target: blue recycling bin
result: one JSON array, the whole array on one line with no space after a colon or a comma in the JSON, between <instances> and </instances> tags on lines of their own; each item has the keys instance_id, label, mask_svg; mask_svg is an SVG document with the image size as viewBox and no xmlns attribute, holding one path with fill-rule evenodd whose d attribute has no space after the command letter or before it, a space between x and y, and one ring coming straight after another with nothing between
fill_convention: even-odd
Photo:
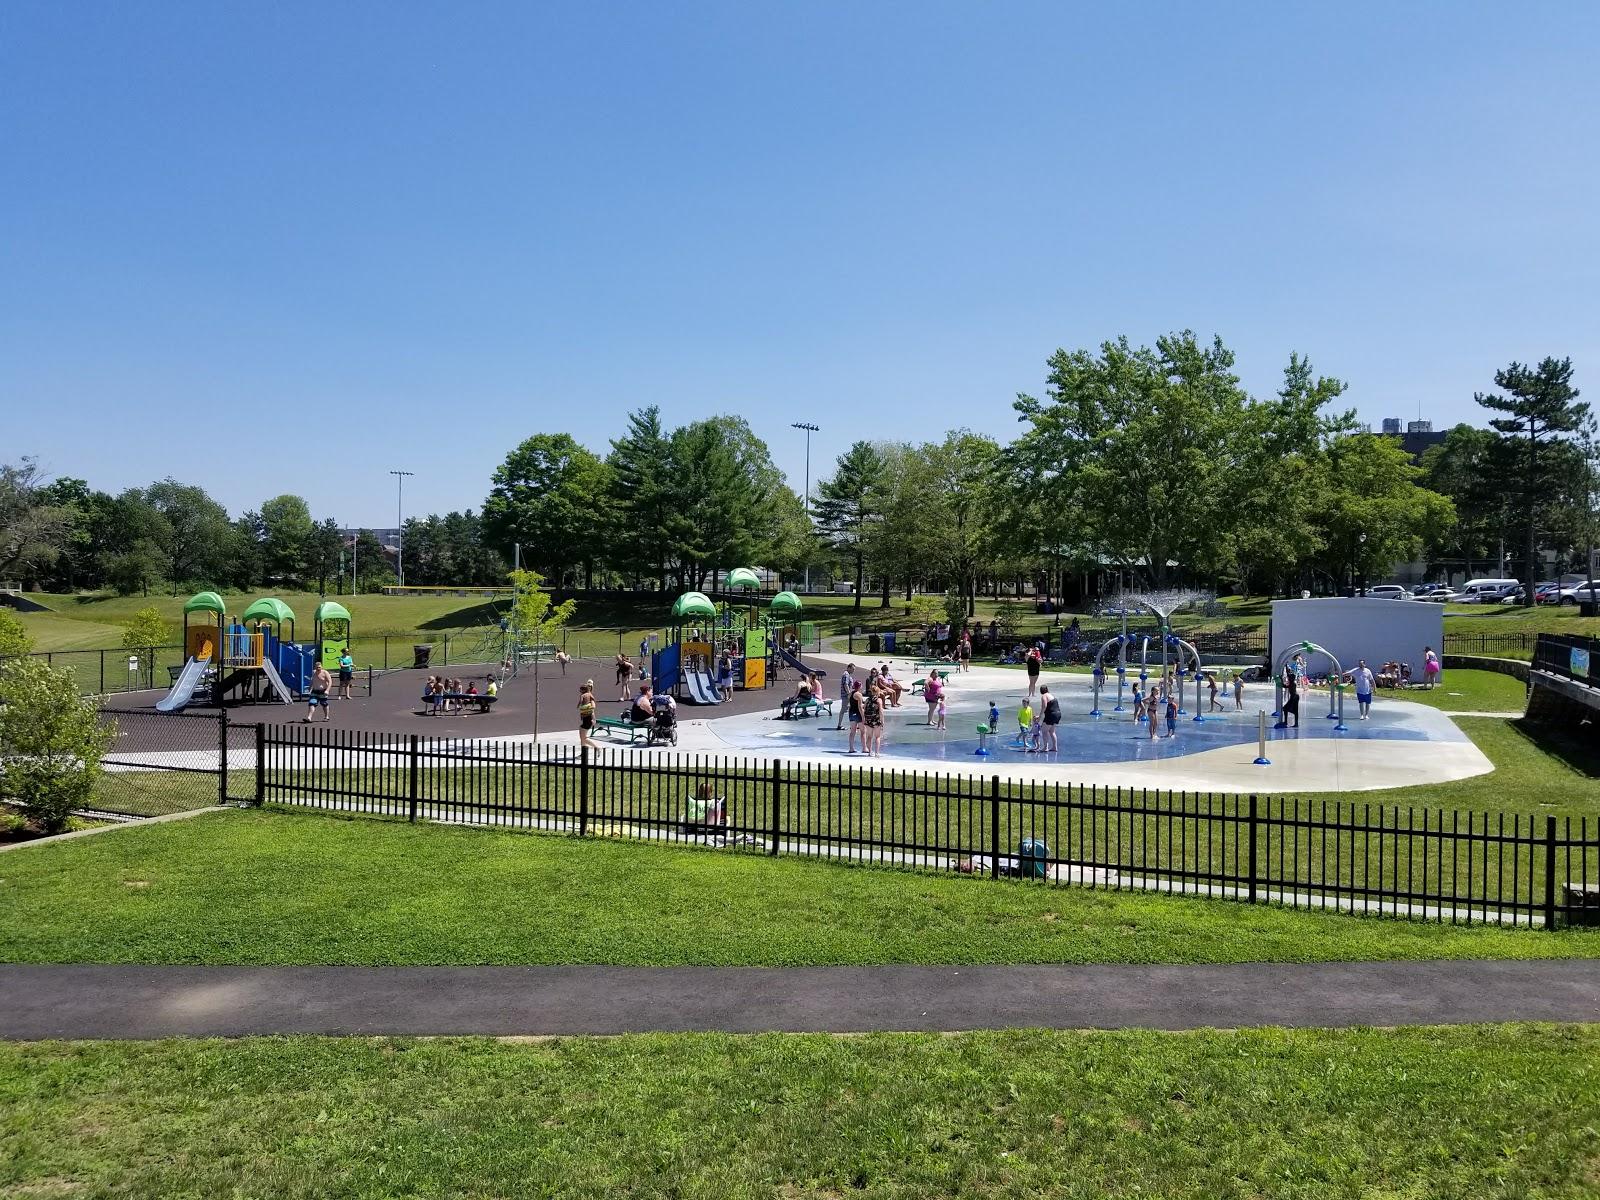
<instances>
[{"instance_id":1,"label":"blue recycling bin","mask_svg":"<svg viewBox=\"0 0 1600 1200\"><path fill-rule=\"evenodd\" d=\"M886 631L883 639L884 653L891 654L895 651L896 635L896 631Z\"/></svg>"}]
</instances>

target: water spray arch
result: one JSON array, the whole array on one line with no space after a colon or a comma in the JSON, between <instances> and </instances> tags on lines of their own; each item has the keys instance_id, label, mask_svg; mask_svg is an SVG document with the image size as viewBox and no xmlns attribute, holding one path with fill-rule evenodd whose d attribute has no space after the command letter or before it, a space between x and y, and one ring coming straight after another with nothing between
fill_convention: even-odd
<instances>
[{"instance_id":1,"label":"water spray arch","mask_svg":"<svg viewBox=\"0 0 1600 1200\"><path fill-rule=\"evenodd\" d=\"M1316 642L1304 641L1285 648L1278 656L1273 665L1273 677L1275 693L1275 704L1274 715L1278 718L1274 728L1286 728L1286 723L1283 716L1283 691L1282 676L1285 665L1295 656L1305 654L1309 656L1319 654L1328 659L1333 668L1330 674L1330 689L1328 719L1336 721L1335 731L1347 730L1343 715L1343 688L1342 683L1343 669L1337 655Z\"/></svg>"}]
</instances>

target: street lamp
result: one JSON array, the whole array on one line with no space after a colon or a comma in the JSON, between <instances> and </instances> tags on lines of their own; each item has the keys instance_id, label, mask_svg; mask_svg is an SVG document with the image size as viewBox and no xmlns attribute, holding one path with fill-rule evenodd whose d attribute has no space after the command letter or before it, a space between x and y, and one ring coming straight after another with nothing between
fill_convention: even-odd
<instances>
[{"instance_id":1,"label":"street lamp","mask_svg":"<svg viewBox=\"0 0 1600 1200\"><path fill-rule=\"evenodd\" d=\"M1363 531L1358 534L1358 555L1357 560L1353 565L1352 589L1360 596L1365 597L1365 577L1360 565L1362 553L1367 538L1367 534ZM1357 592L1357 579L1358 575L1361 583Z\"/></svg>"},{"instance_id":2,"label":"street lamp","mask_svg":"<svg viewBox=\"0 0 1600 1200\"><path fill-rule=\"evenodd\" d=\"M388 473L397 477L397 583L399 587L404 587L403 560L403 483L405 477L412 476L414 472L406 470L392 470Z\"/></svg>"},{"instance_id":3,"label":"street lamp","mask_svg":"<svg viewBox=\"0 0 1600 1200\"><path fill-rule=\"evenodd\" d=\"M819 426L808 422L794 422L791 427L805 432L806 436L805 467L805 509L808 525L808 538L811 532L811 523L809 481L809 450L811 433L819 431ZM804 591L809 594L809 563L810 551L808 546L807 553L807 559L804 570Z\"/></svg>"}]
</instances>

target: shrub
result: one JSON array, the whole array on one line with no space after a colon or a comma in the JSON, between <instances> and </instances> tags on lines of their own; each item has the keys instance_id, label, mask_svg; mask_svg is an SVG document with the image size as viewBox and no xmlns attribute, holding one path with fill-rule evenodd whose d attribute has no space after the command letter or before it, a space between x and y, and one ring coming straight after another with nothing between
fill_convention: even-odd
<instances>
[{"instance_id":1,"label":"shrub","mask_svg":"<svg viewBox=\"0 0 1600 1200\"><path fill-rule=\"evenodd\" d=\"M33 642L19 618L7 608L0 608L0 657L23 655L30 653L33 647Z\"/></svg>"},{"instance_id":2,"label":"shrub","mask_svg":"<svg viewBox=\"0 0 1600 1200\"><path fill-rule=\"evenodd\" d=\"M72 673L32 658L19 658L0 665L0 796L14 803L48 834L65 829L70 811L89 805L102 756L115 736L115 728L101 724L94 699L80 696Z\"/></svg>"},{"instance_id":3,"label":"shrub","mask_svg":"<svg viewBox=\"0 0 1600 1200\"><path fill-rule=\"evenodd\" d=\"M166 644L168 637L167 624L156 607L147 607L136 612L125 624L122 640L123 649L141 650Z\"/></svg>"}]
</instances>

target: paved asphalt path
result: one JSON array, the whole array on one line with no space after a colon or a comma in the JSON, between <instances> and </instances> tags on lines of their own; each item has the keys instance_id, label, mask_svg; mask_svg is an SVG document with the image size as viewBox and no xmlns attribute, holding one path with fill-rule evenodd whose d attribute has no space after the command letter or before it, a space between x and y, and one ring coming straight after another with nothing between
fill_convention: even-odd
<instances>
[{"instance_id":1,"label":"paved asphalt path","mask_svg":"<svg viewBox=\"0 0 1600 1200\"><path fill-rule=\"evenodd\" d=\"M1537 960L1133 966L714 968L538 967L226 967L0 964L0 1039L287 1035L569 1035L659 1031L953 1031L1020 1027L1185 1029L1205 1027L1443 1024L1506 1021L1600 1022L1600 960Z\"/></svg>"}]
</instances>

